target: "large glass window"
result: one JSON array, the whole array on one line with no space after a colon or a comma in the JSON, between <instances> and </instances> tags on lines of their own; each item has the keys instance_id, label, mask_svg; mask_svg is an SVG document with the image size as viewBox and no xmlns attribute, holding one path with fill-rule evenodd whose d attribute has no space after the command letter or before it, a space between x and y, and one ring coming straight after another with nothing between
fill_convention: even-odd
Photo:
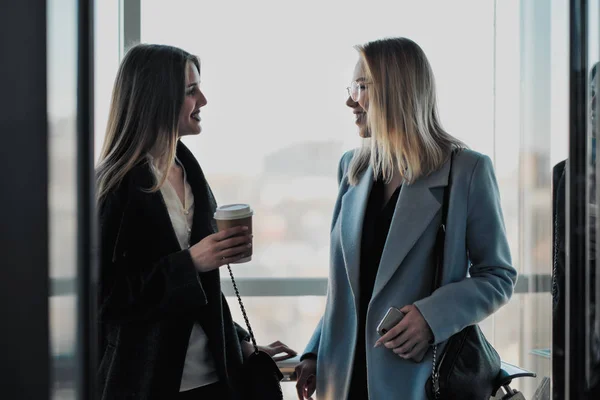
<instances>
[{"instance_id":1,"label":"large glass window","mask_svg":"<svg viewBox=\"0 0 600 400\"><path fill-rule=\"evenodd\" d=\"M201 57L202 86L209 103L203 110L203 131L200 136L184 139L201 164L220 204L248 201L255 210L255 254L252 263L233 267L242 291L254 297L245 301L260 343L280 339L301 351L324 309L324 281L328 273L330 216L337 192L337 162L344 152L360 145L350 110L345 105L346 91L358 55L352 46L386 36L407 36L419 43L428 55L437 79L440 114L446 129L476 150L491 156L495 164L514 264L521 276L513 300L481 325L505 361L536 371L539 378L514 382L529 398L544 377L550 377L551 314L549 284L552 265L551 166L567 157L568 79L567 1L530 2L526 0L425 2L404 1L340 2L305 1L285 4L272 0L225 2L171 1L149 0L141 2L141 41L179 46ZM106 62L97 72L97 149L102 143L110 93L118 60L108 45L107 57L97 54L97 62ZM288 297L272 286L306 288ZM229 303L237 321L242 322L235 301ZM295 398L294 386L286 384L287 398ZM223 287L229 293L226 274Z\"/></svg>"},{"instance_id":2,"label":"large glass window","mask_svg":"<svg viewBox=\"0 0 600 400\"><path fill-rule=\"evenodd\" d=\"M176 45L200 56L202 64L202 85L209 102L203 110L203 132L199 137L183 139L196 155L207 175L220 203L250 202L256 211L256 246L253 264L236 268L237 276L278 276L283 277L326 276L329 252L328 233L332 208L337 192L336 174L338 161L343 152L360 145L351 113L345 105L346 91L358 55L352 46L377 37L404 35L414 39L421 44L429 56L438 80L441 114L448 130L483 152L492 153L493 71L493 8L491 2L470 2L470 17L458 15L452 2L438 2L435 14L422 2L373 2L367 9L387 10L370 15L361 4L337 3L330 5L315 0L282 5L274 0L220 4L179 1L166 8L162 1L144 1L142 5L141 41ZM446 18L456 13L458 19Z\"/></svg>"}]
</instances>

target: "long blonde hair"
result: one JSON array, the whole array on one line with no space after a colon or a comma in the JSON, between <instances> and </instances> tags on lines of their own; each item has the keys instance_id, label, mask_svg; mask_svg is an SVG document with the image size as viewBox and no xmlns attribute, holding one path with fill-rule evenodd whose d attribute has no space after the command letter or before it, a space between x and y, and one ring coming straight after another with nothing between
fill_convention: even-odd
<instances>
[{"instance_id":1,"label":"long blonde hair","mask_svg":"<svg viewBox=\"0 0 600 400\"><path fill-rule=\"evenodd\" d=\"M200 64L196 57L176 47L160 45L139 44L130 49L125 56L118 71L113 90L105 139L96 171L97 197L99 202L109 193L118 187L129 171L135 166L146 159L147 155L152 152L155 159L162 161L157 167L162 177L149 191L158 191L166 179L168 169L174 162L178 137L178 121L185 94L186 70L188 63L192 63L200 72Z\"/></svg>"},{"instance_id":2,"label":"long blonde hair","mask_svg":"<svg viewBox=\"0 0 600 400\"><path fill-rule=\"evenodd\" d=\"M355 185L370 163L372 166L375 177L380 177L387 182L391 181L396 166L405 183L413 183L422 176L426 176L440 168L447 159L452 149L466 147L463 143L446 132L441 125L438 114L434 76L429 63L422 49L412 40L405 38L390 38L371 42L355 47L359 53L368 85L369 106L367 112L367 126L371 134L360 150L355 153L349 168L348 178L350 184Z\"/></svg>"}]
</instances>

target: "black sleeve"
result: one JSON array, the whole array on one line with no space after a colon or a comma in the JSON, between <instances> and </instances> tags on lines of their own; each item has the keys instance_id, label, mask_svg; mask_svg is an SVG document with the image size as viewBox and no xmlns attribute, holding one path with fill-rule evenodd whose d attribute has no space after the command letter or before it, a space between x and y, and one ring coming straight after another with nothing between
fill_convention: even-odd
<instances>
[{"instance_id":1,"label":"black sleeve","mask_svg":"<svg viewBox=\"0 0 600 400\"><path fill-rule=\"evenodd\" d=\"M250 336L248 332L241 326L238 323L234 322L235 329L239 340L240 342L243 341L248 341L250 340Z\"/></svg>"},{"instance_id":2,"label":"black sleeve","mask_svg":"<svg viewBox=\"0 0 600 400\"><path fill-rule=\"evenodd\" d=\"M174 314L191 317L203 306L208 303L198 275L188 250L179 251L154 262L144 262L134 258L127 252L126 245L121 249L119 244L124 234L123 230L125 226L124 201L115 193L109 195L99 206L100 254L99 317L101 321L123 322L152 319L162 315Z\"/></svg>"}]
</instances>

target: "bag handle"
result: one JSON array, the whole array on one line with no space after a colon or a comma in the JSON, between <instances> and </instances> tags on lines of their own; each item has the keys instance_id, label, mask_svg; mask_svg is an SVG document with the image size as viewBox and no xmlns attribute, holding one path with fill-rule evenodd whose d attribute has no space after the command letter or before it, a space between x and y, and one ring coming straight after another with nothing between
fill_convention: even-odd
<instances>
[{"instance_id":1,"label":"bag handle","mask_svg":"<svg viewBox=\"0 0 600 400\"><path fill-rule=\"evenodd\" d=\"M445 241L449 200L452 181L452 164L455 151L454 149L450 154L448 178L448 183L444 190L442 208L442 216L436 239L435 250L437 256L436 259L436 267L434 275L434 279L432 289L432 293L440 287L443 279L443 270L445 247Z\"/></svg>"},{"instance_id":2,"label":"bag handle","mask_svg":"<svg viewBox=\"0 0 600 400\"><path fill-rule=\"evenodd\" d=\"M259 350L249 320L243 303L231 268L229 263L226 263L234 290L236 294L244 320L250 336L251 341L253 345L255 353L258 354Z\"/></svg>"},{"instance_id":3,"label":"bag handle","mask_svg":"<svg viewBox=\"0 0 600 400\"><path fill-rule=\"evenodd\" d=\"M447 220L450 193L452 181L452 164L454 155L456 150L453 150L450 155L449 164L448 183L444 190L442 208L442 216L436 239L436 243L434 249L436 253L436 266L432 288L432 293L440 287L443 279L443 270L445 247L445 243ZM439 377L439 371L437 370L438 362L437 345L432 346L433 353L431 378L432 380L432 389L435 399L439 399L440 394Z\"/></svg>"}]
</instances>

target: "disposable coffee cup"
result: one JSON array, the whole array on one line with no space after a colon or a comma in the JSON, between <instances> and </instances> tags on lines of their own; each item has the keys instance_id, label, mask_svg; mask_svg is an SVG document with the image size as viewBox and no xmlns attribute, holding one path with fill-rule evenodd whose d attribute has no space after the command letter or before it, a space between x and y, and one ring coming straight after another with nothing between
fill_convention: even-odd
<instances>
[{"instance_id":1,"label":"disposable coffee cup","mask_svg":"<svg viewBox=\"0 0 600 400\"><path fill-rule=\"evenodd\" d=\"M247 234L252 234L252 223L253 211L248 204L230 204L218 207L214 215L217 225L219 231L224 230L238 226L247 226L248 228ZM234 263L238 264L248 262L252 259L252 251L253 247L250 247L244 257Z\"/></svg>"}]
</instances>

